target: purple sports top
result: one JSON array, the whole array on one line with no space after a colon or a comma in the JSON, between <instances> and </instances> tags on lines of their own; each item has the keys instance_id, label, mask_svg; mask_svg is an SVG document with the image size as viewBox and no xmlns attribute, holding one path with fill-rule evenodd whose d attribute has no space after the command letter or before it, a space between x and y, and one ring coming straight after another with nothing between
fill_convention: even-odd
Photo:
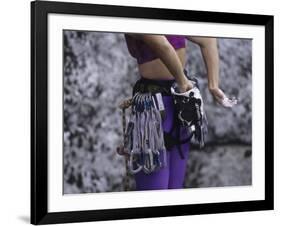
<instances>
[{"instance_id":1,"label":"purple sports top","mask_svg":"<svg viewBox=\"0 0 281 226\"><path fill-rule=\"evenodd\" d=\"M136 39L129 35L125 34L126 43L129 51L132 57L136 58L138 64L142 64L146 62L151 61L158 58L150 48L141 40ZM170 43L174 48L175 49L177 49L185 47L185 38L184 36L174 35L165 35L165 36Z\"/></svg>"}]
</instances>

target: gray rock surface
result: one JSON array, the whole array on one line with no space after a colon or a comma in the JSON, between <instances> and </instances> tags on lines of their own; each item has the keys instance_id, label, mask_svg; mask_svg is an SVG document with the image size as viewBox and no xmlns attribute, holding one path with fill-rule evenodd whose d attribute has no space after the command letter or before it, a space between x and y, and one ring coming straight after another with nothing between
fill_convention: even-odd
<instances>
[{"instance_id":1,"label":"gray rock surface","mask_svg":"<svg viewBox=\"0 0 281 226\"><path fill-rule=\"evenodd\" d=\"M130 97L133 84L139 78L136 62L129 54L122 34L92 32L64 31L64 193L107 192L123 190L122 182L125 174L124 159L116 154L115 149L122 141L121 111L116 107L125 98ZM228 94L239 97L239 104L232 110L222 108L217 106L207 89L206 74L199 48L190 42L188 44L188 54L187 67L190 73L199 79L205 101L205 105L209 122L209 133L207 139L209 145L214 145L211 153L205 152L191 152L186 181L186 187L200 187L238 185L249 184L251 180L251 169L250 165L251 156L242 159L244 148L236 148L238 144L244 144L247 149L251 150L251 65L251 41L238 39L219 39L221 88ZM215 174L225 169L223 176ZM216 160L222 151L224 157ZM241 170L245 173L245 178L240 176ZM132 190L134 185L132 177L131 179ZM211 174L215 179L210 180ZM236 145L228 145L232 142Z\"/></svg>"},{"instance_id":2,"label":"gray rock surface","mask_svg":"<svg viewBox=\"0 0 281 226\"><path fill-rule=\"evenodd\" d=\"M190 154L187 165L185 185L186 188L218 187L231 186L240 186L251 185L252 181L251 173L252 169L252 153L251 146L243 145L214 145L208 146L202 151L194 149Z\"/></svg>"}]
</instances>

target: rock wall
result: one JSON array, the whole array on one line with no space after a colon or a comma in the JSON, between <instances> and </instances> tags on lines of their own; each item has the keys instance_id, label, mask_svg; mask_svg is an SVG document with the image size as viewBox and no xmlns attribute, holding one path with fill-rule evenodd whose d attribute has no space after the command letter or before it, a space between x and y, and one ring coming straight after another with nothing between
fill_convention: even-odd
<instances>
[{"instance_id":1,"label":"rock wall","mask_svg":"<svg viewBox=\"0 0 281 226\"><path fill-rule=\"evenodd\" d=\"M68 31L64 31L64 193L107 192L124 190L122 182L125 174L124 159L116 154L115 149L122 141L122 135L121 112L117 106L125 98L130 97L133 84L139 78L136 61L129 54L125 42L123 34L111 33ZM244 159L237 156L237 152L232 150L239 144L244 144L249 153L251 148L251 41L238 39L219 39L221 88L228 94L238 97L239 103L233 110L223 109L216 104L207 89L206 74L199 48L190 42L188 44L188 54L187 67L190 73L199 79L204 98L209 124L209 132L207 141L213 148L213 152L217 154L208 155L204 152L191 151L188 167L190 168L186 178L187 187L207 187L216 185L220 186L249 184L251 180L251 156ZM219 169L230 161L245 171L248 179L239 178L239 171L230 169L225 172L223 178L218 182L211 183L208 179L208 172L204 173L196 171L195 165L203 164L206 158L216 158L221 149L225 150L227 161L214 161L212 166ZM131 178L132 190L134 186L133 178ZM238 164L240 160L248 163ZM197 176L197 181L191 179ZM233 142L236 146L228 145ZM231 182L225 182L225 178Z\"/></svg>"}]
</instances>

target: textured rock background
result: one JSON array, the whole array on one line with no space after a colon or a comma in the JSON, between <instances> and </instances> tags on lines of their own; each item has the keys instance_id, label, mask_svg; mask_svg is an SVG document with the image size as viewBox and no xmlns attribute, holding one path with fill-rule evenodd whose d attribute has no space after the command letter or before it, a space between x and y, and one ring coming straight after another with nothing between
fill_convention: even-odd
<instances>
[{"instance_id":1,"label":"textured rock background","mask_svg":"<svg viewBox=\"0 0 281 226\"><path fill-rule=\"evenodd\" d=\"M125 98L130 97L133 84L139 78L136 62L129 54L126 45L123 34L91 32L65 31L64 36L64 193L108 192L124 190L122 182L125 174L124 159L116 154L115 149L122 141L121 111L116 106ZM204 151L196 152L196 145L192 150L188 161L185 187L201 187L251 185L251 83L251 55L252 51L251 40L235 39L219 39L221 88L228 94L238 97L240 103L232 110L222 108L218 106L208 92L206 74L199 47L189 42L187 50L188 54L187 67L190 73L196 76L199 80L203 93L209 124L208 144ZM130 181L133 190L135 185L132 177Z\"/></svg>"}]
</instances>

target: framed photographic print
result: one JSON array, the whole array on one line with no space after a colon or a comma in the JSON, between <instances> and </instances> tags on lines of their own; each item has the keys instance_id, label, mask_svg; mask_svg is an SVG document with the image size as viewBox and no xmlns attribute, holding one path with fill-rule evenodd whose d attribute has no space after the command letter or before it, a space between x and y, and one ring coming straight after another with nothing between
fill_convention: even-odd
<instances>
[{"instance_id":1,"label":"framed photographic print","mask_svg":"<svg viewBox=\"0 0 281 226\"><path fill-rule=\"evenodd\" d=\"M34 1L31 5L31 224L45 224L172 216L246 211L273 210L273 16L184 10L56 2Z\"/></svg>"}]
</instances>

